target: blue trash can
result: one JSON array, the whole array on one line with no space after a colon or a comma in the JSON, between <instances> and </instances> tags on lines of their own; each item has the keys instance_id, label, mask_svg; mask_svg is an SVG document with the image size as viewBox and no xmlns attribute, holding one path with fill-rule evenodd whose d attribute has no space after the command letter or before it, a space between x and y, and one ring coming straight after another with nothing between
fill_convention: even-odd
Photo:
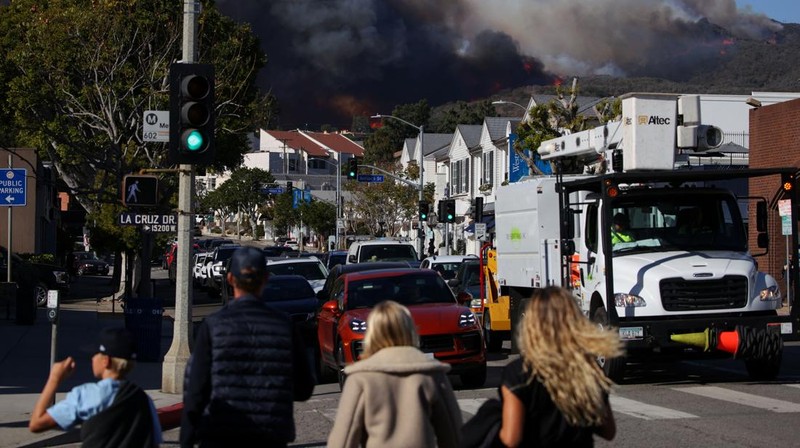
<instances>
[{"instance_id":1,"label":"blue trash can","mask_svg":"<svg viewBox=\"0 0 800 448\"><path fill-rule=\"evenodd\" d=\"M150 362L158 362L161 358L161 346L163 303L163 299L151 298L137 298L128 300L125 306L125 326L132 333L137 345L137 361Z\"/></svg>"}]
</instances>

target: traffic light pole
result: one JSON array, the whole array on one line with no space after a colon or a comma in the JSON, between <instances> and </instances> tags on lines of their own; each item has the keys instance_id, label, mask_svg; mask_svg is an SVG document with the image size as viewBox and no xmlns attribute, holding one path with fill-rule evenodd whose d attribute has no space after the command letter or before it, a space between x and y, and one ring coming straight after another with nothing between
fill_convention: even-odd
<instances>
[{"instance_id":1,"label":"traffic light pole","mask_svg":"<svg viewBox=\"0 0 800 448\"><path fill-rule=\"evenodd\" d=\"M162 391L166 393L182 394L184 374L191 352L192 304L193 300L189 277L191 250L191 221L193 217L192 191L194 183L194 175L193 166L189 164L181 164L179 174L177 248L175 312L172 343L164 358L162 366ZM184 0L183 19L183 63L193 63L195 59L195 39L197 27L197 17L200 11L200 2L193 0Z\"/></svg>"}]
</instances>

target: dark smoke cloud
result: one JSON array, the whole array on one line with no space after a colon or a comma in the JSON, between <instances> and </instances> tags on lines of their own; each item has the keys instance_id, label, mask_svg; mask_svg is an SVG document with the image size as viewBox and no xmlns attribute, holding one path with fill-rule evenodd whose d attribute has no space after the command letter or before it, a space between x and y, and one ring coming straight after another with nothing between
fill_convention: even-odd
<instances>
[{"instance_id":1,"label":"dark smoke cloud","mask_svg":"<svg viewBox=\"0 0 800 448\"><path fill-rule=\"evenodd\" d=\"M280 123L283 128L316 127L325 122L348 128L352 115L390 112L397 105L425 99L434 105L449 101L483 98L502 89L524 85L552 83L557 75L608 74L619 76L656 76L679 80L687 77L702 63L710 63L730 49L731 37L767 38L782 27L767 17L737 8L733 0L265 0L217 0L219 10L237 20L250 22L269 60L258 82L278 97L282 110Z\"/></svg>"}]
</instances>

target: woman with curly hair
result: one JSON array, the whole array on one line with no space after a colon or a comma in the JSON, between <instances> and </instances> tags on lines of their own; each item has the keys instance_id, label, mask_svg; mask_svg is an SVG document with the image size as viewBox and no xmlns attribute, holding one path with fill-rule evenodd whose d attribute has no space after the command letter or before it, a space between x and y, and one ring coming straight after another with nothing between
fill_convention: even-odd
<instances>
[{"instance_id":1,"label":"woman with curly hair","mask_svg":"<svg viewBox=\"0 0 800 448\"><path fill-rule=\"evenodd\" d=\"M597 356L612 358L622 354L621 341L616 333L599 327L584 316L569 291L558 287L548 287L534 292L523 313L518 338L520 357L505 368L501 385L502 405L502 421L499 437L504 446L593 447L593 433L609 441L614 438L617 429L607 396L614 382L606 377L596 361Z\"/></svg>"}]
</instances>

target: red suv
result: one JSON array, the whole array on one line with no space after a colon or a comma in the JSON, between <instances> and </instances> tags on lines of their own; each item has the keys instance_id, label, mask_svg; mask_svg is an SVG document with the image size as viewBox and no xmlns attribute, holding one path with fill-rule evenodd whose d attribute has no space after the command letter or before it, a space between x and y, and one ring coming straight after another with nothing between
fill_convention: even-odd
<instances>
[{"instance_id":1,"label":"red suv","mask_svg":"<svg viewBox=\"0 0 800 448\"><path fill-rule=\"evenodd\" d=\"M462 383L468 387L481 387L486 379L486 364L485 349L478 320L470 309L458 303L448 286L436 271L410 268L389 269L355 272L342 275L335 281L327 301L323 304L318 317L318 337L322 370L329 369L338 373L340 385L344 382L342 368L358 359L363 351L363 342L368 314L377 303L386 300L394 300L408 307L416 324L420 339L420 350L452 366L451 373L460 375Z\"/></svg>"}]
</instances>

